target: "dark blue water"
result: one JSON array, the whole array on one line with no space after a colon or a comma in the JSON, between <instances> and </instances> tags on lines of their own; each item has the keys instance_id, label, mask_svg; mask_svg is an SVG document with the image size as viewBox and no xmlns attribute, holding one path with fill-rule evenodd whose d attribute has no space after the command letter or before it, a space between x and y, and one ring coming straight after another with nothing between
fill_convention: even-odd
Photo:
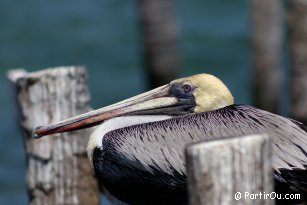
<instances>
[{"instance_id":1,"label":"dark blue water","mask_svg":"<svg viewBox=\"0 0 307 205\"><path fill-rule=\"evenodd\" d=\"M23 1L11 0L0 0L0 127L0 204L26 204L27 197L25 190L25 162L21 137L15 124L14 109L5 75L8 69L23 67L30 71L51 67L65 65L87 65L89 74L89 84L92 97L92 107L97 108L117 101L139 93L146 89L143 68L141 64L139 37L137 24L136 1L108 0L101 1L97 0L88 1L78 0L54 0L50 1L32 0ZM176 0L176 14L181 32L181 43L180 47L181 61L181 76L204 72L213 74L221 78L228 85L238 103L249 103L249 50L248 33L249 27L248 4L242 0L232 1L228 0L193 1Z\"/></svg>"}]
</instances>

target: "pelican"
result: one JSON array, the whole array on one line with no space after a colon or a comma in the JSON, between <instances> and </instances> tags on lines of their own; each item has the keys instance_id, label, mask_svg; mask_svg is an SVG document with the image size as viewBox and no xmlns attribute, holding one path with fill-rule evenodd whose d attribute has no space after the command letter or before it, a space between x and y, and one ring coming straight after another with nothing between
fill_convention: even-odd
<instances>
[{"instance_id":1,"label":"pelican","mask_svg":"<svg viewBox=\"0 0 307 205\"><path fill-rule=\"evenodd\" d=\"M187 198L186 173L184 157L184 148L189 143L222 137L236 136L257 133L266 132L271 136L273 153L272 157L276 189L283 189L306 194L307 136L307 127L301 123L248 105L234 105L234 99L231 93L222 81L216 77L208 74L198 74L172 81L168 84L112 105L96 110L53 124L36 128L33 132L35 139L47 135L81 129L100 124L89 137L87 151L91 166L100 182L107 188L110 193L120 200L130 204L187 204Z\"/></svg>"}]
</instances>

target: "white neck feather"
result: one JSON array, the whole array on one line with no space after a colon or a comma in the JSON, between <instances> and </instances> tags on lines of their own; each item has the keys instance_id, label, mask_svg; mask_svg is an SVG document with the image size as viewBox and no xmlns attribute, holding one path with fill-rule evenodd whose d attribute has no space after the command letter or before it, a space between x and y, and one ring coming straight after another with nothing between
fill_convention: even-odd
<instances>
[{"instance_id":1,"label":"white neck feather","mask_svg":"<svg viewBox=\"0 0 307 205\"><path fill-rule=\"evenodd\" d=\"M171 118L171 116L165 115L142 115L138 116L125 116L113 118L107 120L97 127L94 131L90 136L87 148L87 151L88 157L90 161L91 166L93 166L93 161L92 157L94 149L97 148L103 149L102 145L103 137L110 131L134 125L147 123L157 121L159 121Z\"/></svg>"}]
</instances>

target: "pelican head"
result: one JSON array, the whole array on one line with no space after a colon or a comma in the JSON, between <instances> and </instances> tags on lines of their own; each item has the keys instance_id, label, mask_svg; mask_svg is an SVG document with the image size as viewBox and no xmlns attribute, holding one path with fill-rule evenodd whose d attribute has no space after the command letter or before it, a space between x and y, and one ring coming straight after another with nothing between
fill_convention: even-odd
<instances>
[{"instance_id":1,"label":"pelican head","mask_svg":"<svg viewBox=\"0 0 307 205\"><path fill-rule=\"evenodd\" d=\"M234 100L232 94L222 81L216 77L212 75L206 74L198 74L189 77L183 78L178 79L171 82L170 85L177 85L182 88L185 92L190 91L195 99L195 103L194 112L205 112L215 110L233 104Z\"/></svg>"},{"instance_id":2,"label":"pelican head","mask_svg":"<svg viewBox=\"0 0 307 205\"><path fill-rule=\"evenodd\" d=\"M228 89L220 79L208 74L199 74L175 80L166 85L160 87L109 106L102 108L53 124L36 128L33 132L33 137L38 138L47 135L81 129L97 125L108 119L120 116L143 115L166 115L171 116L182 115L197 112L202 112L211 111L233 104L233 97Z\"/></svg>"}]
</instances>

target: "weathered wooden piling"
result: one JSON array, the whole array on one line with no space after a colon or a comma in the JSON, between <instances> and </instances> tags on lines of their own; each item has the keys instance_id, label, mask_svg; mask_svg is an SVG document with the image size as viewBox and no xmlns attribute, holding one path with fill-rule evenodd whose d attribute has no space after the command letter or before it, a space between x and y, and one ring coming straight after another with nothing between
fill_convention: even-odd
<instances>
[{"instance_id":1,"label":"weathered wooden piling","mask_svg":"<svg viewBox=\"0 0 307 205\"><path fill-rule=\"evenodd\" d=\"M252 0L250 9L251 13L251 46L252 50L251 54L252 68L252 76L253 100L256 106L262 109L276 113L278 112L279 102L280 98L281 84L280 80L281 76L282 47L283 43L283 3L279 0Z\"/></svg>"},{"instance_id":2,"label":"weathered wooden piling","mask_svg":"<svg viewBox=\"0 0 307 205\"><path fill-rule=\"evenodd\" d=\"M61 67L54 69L48 69L32 73L28 73L23 70L12 70L8 73L8 77L11 81L16 94L16 102L19 109L19 123L22 131L27 163L26 177L29 200L29 205L82 205L86 204L99 205L99 189L93 173L90 168L88 160L85 152L90 130L85 130L53 135L39 139L32 139L31 132L35 127L52 123L89 111L90 109L89 103L90 99L88 88L86 83L87 75L86 70L81 67Z\"/></svg>"},{"instance_id":3,"label":"weathered wooden piling","mask_svg":"<svg viewBox=\"0 0 307 205\"><path fill-rule=\"evenodd\" d=\"M271 205L275 203L269 197L266 200L264 195L255 198L255 194L269 194L273 191L272 180L271 147L270 138L265 134L260 135L253 135L216 140L195 144L188 146L186 151L187 163L188 186L189 194L189 205L221 205L236 204L245 205L249 204L260 205Z\"/></svg>"}]
</instances>

